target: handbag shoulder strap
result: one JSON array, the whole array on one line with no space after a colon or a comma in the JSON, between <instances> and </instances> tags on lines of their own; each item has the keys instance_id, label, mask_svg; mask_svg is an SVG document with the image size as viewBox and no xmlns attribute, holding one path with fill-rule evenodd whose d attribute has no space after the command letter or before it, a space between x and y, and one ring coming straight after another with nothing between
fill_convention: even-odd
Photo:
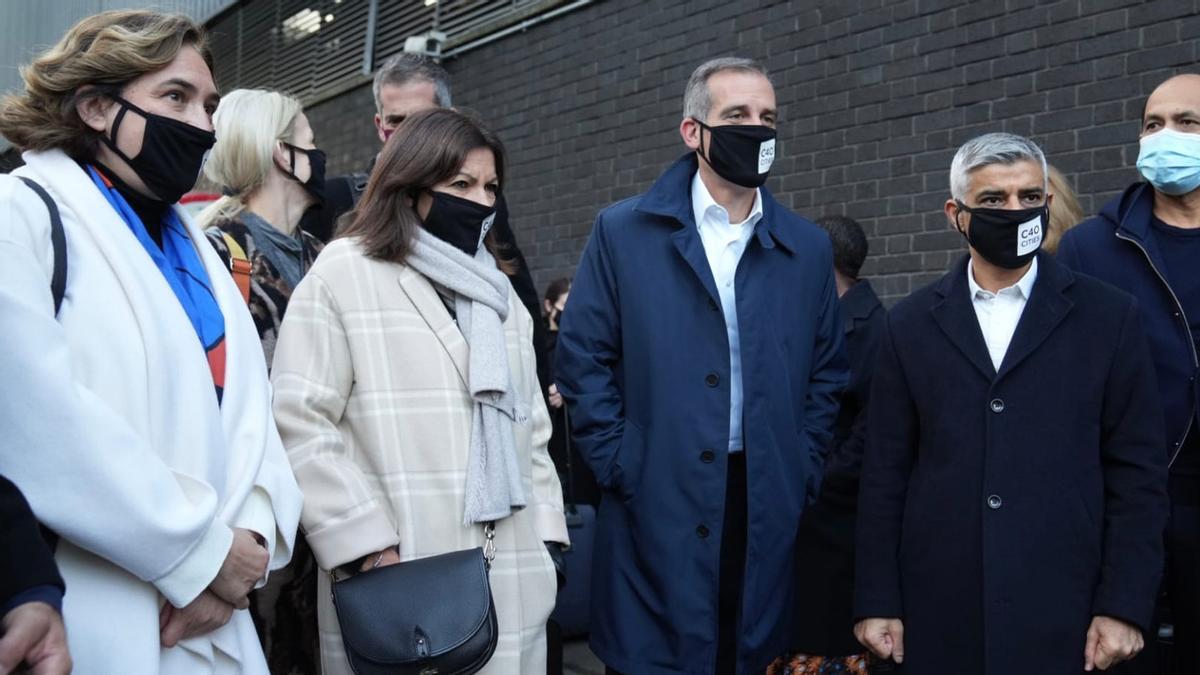
<instances>
[{"instance_id":1,"label":"handbag shoulder strap","mask_svg":"<svg viewBox=\"0 0 1200 675\"><path fill-rule=\"evenodd\" d=\"M242 247L230 233L221 230L222 235L230 254L230 266L232 275L244 301L248 303L250 296L252 264Z\"/></svg>"},{"instance_id":2,"label":"handbag shoulder strap","mask_svg":"<svg viewBox=\"0 0 1200 675\"><path fill-rule=\"evenodd\" d=\"M22 181L37 194L45 204L49 212L51 229L51 237L54 254L54 265L51 282L51 290L54 302L55 316L58 314L65 295L68 264L64 229L57 204L44 188L37 182L27 177L19 176Z\"/></svg>"},{"instance_id":3,"label":"handbag shoulder strap","mask_svg":"<svg viewBox=\"0 0 1200 675\"><path fill-rule=\"evenodd\" d=\"M485 565L489 572L496 555L495 534L495 521L489 521L483 524L485 539L483 550Z\"/></svg>"}]
</instances>

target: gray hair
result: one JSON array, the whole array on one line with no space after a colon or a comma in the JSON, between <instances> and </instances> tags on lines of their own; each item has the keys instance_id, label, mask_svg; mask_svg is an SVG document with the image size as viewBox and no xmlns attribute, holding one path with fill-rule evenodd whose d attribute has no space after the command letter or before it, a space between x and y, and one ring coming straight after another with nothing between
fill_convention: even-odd
<instances>
[{"instance_id":1,"label":"gray hair","mask_svg":"<svg viewBox=\"0 0 1200 675\"><path fill-rule=\"evenodd\" d=\"M686 85L683 103L683 114L685 118L693 118L704 120L707 116L712 104L708 83L709 78L718 72L731 71L758 73L770 79L765 68L755 60L737 57L719 57L707 61L699 66L691 75Z\"/></svg>"},{"instance_id":2,"label":"gray hair","mask_svg":"<svg viewBox=\"0 0 1200 675\"><path fill-rule=\"evenodd\" d=\"M451 107L450 79L446 70L427 57L417 54L401 52L387 59L374 75L373 92L378 113L382 114L381 90L384 85L403 85L414 80L431 82L434 86L434 102L438 107L447 108Z\"/></svg>"},{"instance_id":3,"label":"gray hair","mask_svg":"<svg viewBox=\"0 0 1200 675\"><path fill-rule=\"evenodd\" d=\"M953 158L950 170L950 183L951 195L957 200L965 202L971 173L986 166L997 164L1009 165L1022 161L1033 161L1042 168L1045 188L1045 182L1048 175L1046 159L1042 151L1036 143L1024 137L1008 133L997 132L979 136L968 141L961 146Z\"/></svg>"}]
</instances>

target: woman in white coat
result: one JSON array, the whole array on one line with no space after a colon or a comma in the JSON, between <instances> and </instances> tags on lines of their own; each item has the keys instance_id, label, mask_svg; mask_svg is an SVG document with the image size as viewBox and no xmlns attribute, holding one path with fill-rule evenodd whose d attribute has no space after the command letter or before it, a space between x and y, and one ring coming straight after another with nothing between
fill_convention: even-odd
<instances>
[{"instance_id":1,"label":"woman in white coat","mask_svg":"<svg viewBox=\"0 0 1200 675\"><path fill-rule=\"evenodd\" d=\"M22 150L25 166L14 173L44 187L65 229L66 287L57 313L50 285L56 269L50 207L17 176L0 176L0 397L0 470L23 490L40 522L59 535L56 558L67 587L63 612L77 673L267 673L266 665L246 607L248 593L289 557L302 502L271 416L269 382L255 327L236 286L203 235L174 203L194 182L213 137L210 117L218 99L203 30L185 17L140 11L106 12L83 20L24 70L25 90L0 101L0 132Z\"/></svg>"},{"instance_id":2,"label":"woman in white coat","mask_svg":"<svg viewBox=\"0 0 1200 675\"><path fill-rule=\"evenodd\" d=\"M559 482L546 448L551 426L538 385L532 345L532 320L499 267L508 266L489 233L504 169L502 144L478 123L450 109L435 109L408 117L386 144L351 222L340 237L328 245L296 289L281 327L272 370L278 426L306 500L302 523L320 568L353 572L483 545L485 522L495 521L496 556L490 576L500 632L497 649L482 673L498 675L544 675L546 668L545 624L554 604L558 584L551 552L568 541ZM323 671L327 675L350 673L326 574L318 594Z\"/></svg>"}]
</instances>

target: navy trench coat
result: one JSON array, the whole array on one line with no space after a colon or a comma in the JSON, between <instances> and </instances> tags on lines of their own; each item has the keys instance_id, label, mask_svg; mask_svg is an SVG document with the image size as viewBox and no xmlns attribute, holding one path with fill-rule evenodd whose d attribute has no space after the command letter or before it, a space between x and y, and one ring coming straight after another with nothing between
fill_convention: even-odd
<instances>
[{"instance_id":1,"label":"navy trench coat","mask_svg":"<svg viewBox=\"0 0 1200 675\"><path fill-rule=\"evenodd\" d=\"M857 540L856 617L900 617L905 623L905 674L1060 675L1083 672L1086 632L1094 615L1111 616L1140 627L1148 641L1163 565L1163 536L1168 510L1162 418L1151 358L1133 297L1039 254L1037 279L998 372L993 367L971 302L964 256L945 277L897 304L889 314L874 373L868 415L868 441L861 478Z\"/></svg>"},{"instance_id":2,"label":"navy trench coat","mask_svg":"<svg viewBox=\"0 0 1200 675\"><path fill-rule=\"evenodd\" d=\"M698 162L690 153L671 166L647 193L615 204L599 214L578 269L557 342L557 385L569 404L576 443L605 491L599 511L593 575L592 647L606 664L622 672L640 675L714 672L718 626L718 574L729 436L730 364L727 334L719 297L694 219L689 190ZM803 508L816 494L840 392L848 379L829 240L821 230L781 206L762 189L763 214L735 274L743 379L749 525L737 671L758 673L786 647L793 577L793 543Z\"/></svg>"}]
</instances>

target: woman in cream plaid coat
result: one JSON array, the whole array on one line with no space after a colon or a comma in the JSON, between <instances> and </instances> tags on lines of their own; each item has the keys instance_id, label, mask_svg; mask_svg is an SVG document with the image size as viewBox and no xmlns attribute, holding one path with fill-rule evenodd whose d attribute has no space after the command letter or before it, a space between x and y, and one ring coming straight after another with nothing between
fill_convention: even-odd
<instances>
[{"instance_id":1,"label":"woman in cream plaid coat","mask_svg":"<svg viewBox=\"0 0 1200 675\"><path fill-rule=\"evenodd\" d=\"M352 224L326 248L294 293L278 339L272 372L277 422L305 500L302 523L320 568L356 571L483 545L483 523L495 519L497 556L490 575L500 629L498 647L483 673L531 675L545 673L545 624L554 604L558 583L547 543L568 543L559 482L546 448L551 426L537 383L532 345L532 321L499 268L508 264L487 235L503 173L503 148L493 134L460 113L440 108L412 116L397 131L380 156ZM326 574L318 593L323 670L327 674L350 673Z\"/></svg>"}]
</instances>

